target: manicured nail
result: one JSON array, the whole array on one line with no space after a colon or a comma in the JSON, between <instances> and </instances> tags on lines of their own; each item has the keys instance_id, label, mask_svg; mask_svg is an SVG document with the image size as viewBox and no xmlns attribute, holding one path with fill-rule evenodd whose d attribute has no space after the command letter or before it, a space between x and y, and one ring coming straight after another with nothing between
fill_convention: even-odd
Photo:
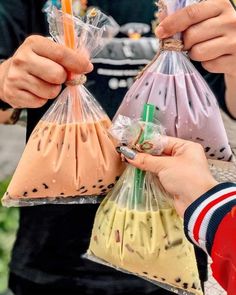
<instances>
[{"instance_id":1,"label":"manicured nail","mask_svg":"<svg viewBox=\"0 0 236 295\"><path fill-rule=\"evenodd\" d=\"M134 160L137 154L136 152L132 150L127 147L123 146L121 146L120 149L121 152L127 159Z\"/></svg>"},{"instance_id":2,"label":"manicured nail","mask_svg":"<svg viewBox=\"0 0 236 295\"><path fill-rule=\"evenodd\" d=\"M119 153L121 153L120 147L116 147L116 151Z\"/></svg>"},{"instance_id":3,"label":"manicured nail","mask_svg":"<svg viewBox=\"0 0 236 295\"><path fill-rule=\"evenodd\" d=\"M165 37L165 31L163 27L162 26L158 26L156 30L156 34L160 39Z\"/></svg>"}]
</instances>

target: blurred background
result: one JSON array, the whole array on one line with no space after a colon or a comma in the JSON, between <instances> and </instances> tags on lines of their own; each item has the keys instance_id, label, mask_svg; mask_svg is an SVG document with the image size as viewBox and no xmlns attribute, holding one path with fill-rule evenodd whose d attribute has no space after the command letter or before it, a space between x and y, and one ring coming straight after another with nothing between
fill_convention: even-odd
<instances>
[{"instance_id":1,"label":"blurred background","mask_svg":"<svg viewBox=\"0 0 236 295\"><path fill-rule=\"evenodd\" d=\"M0 111L0 200L6 190L7 186L19 160L24 148L25 138L25 129L24 124L10 125L9 124L12 114L12 109L7 111ZM0 295L4 295L9 294L7 290L8 270L8 264L10 260L10 254L14 242L18 224L18 209L14 208L7 209L2 207L0 201ZM232 148L236 151L236 126L235 121L231 120L226 114L222 114L223 116ZM210 276L210 278L206 285L206 295L221 295L225 294L222 290ZM25 121L25 113L22 113L21 119Z\"/></svg>"}]
</instances>

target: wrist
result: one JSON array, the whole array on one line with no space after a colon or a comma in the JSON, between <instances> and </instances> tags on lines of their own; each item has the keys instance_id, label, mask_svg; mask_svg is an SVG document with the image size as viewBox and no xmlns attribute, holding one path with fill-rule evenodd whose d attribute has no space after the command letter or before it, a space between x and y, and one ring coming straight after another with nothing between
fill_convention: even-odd
<instances>
[{"instance_id":1,"label":"wrist","mask_svg":"<svg viewBox=\"0 0 236 295\"><path fill-rule=\"evenodd\" d=\"M188 191L192 192L185 196L184 197L185 206L186 206L185 210L194 202L208 191L210 190L217 185L218 185L218 182L210 175L202 179L197 179L193 181L192 181L190 190Z\"/></svg>"},{"instance_id":2,"label":"wrist","mask_svg":"<svg viewBox=\"0 0 236 295\"><path fill-rule=\"evenodd\" d=\"M10 59L6 60L1 62L3 63L0 63L0 100L2 100L2 101L7 103L9 102L5 100L4 91L4 81L8 71L10 62Z\"/></svg>"}]
</instances>

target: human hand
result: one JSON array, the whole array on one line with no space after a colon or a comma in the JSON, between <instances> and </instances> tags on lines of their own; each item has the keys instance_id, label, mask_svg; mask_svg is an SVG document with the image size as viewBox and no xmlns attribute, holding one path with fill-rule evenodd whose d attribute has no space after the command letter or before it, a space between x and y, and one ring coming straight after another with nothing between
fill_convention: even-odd
<instances>
[{"instance_id":1,"label":"human hand","mask_svg":"<svg viewBox=\"0 0 236 295\"><path fill-rule=\"evenodd\" d=\"M163 156L154 156L147 154L139 153L139 154L125 147L121 147L120 150L130 164L142 170L151 172L156 174L165 190L173 196L176 210L182 216L189 205L204 193L216 185L217 185L217 181L212 176L209 170L207 160L202 146L199 144L171 137L168 137L168 143L164 150Z\"/></svg>"},{"instance_id":2,"label":"human hand","mask_svg":"<svg viewBox=\"0 0 236 295\"><path fill-rule=\"evenodd\" d=\"M37 108L42 106L49 100L57 97L61 90L62 84L66 81L68 72L72 72L76 74L80 74L90 72L93 67L89 60L88 55L84 52L77 52L62 45L60 45L44 37L38 36L30 36L25 41L18 49L14 55L0 66L0 98L15 108Z\"/></svg>"},{"instance_id":3,"label":"human hand","mask_svg":"<svg viewBox=\"0 0 236 295\"><path fill-rule=\"evenodd\" d=\"M184 49L189 51L190 59L201 62L204 68L210 72L215 73L221 73L236 76L236 12L229 0L209 0L188 6L165 18L156 29L156 35L161 39L169 38L178 32L183 32L184 45Z\"/></svg>"}]
</instances>

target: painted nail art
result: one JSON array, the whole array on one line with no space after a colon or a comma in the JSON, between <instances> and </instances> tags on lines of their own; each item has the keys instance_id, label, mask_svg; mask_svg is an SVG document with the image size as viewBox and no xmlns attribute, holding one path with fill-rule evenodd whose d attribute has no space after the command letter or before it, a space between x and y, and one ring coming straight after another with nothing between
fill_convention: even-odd
<instances>
[{"instance_id":1,"label":"painted nail art","mask_svg":"<svg viewBox=\"0 0 236 295\"><path fill-rule=\"evenodd\" d=\"M127 147L123 146L119 148L121 149L120 150L123 155L128 159L133 160L135 159L137 153L133 150L132 150Z\"/></svg>"}]
</instances>

